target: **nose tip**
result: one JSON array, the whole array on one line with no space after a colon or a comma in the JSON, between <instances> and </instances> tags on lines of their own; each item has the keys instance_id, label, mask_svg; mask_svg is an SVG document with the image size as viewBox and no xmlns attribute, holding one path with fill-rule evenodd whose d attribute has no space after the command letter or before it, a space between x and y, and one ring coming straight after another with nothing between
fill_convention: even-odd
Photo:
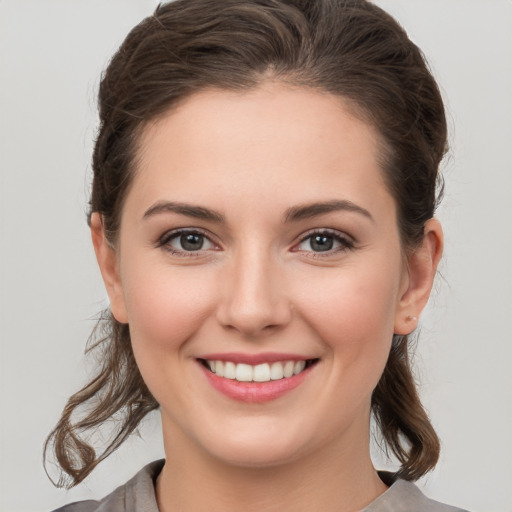
<instances>
[{"instance_id":1,"label":"nose tip","mask_svg":"<svg viewBox=\"0 0 512 512\"><path fill-rule=\"evenodd\" d=\"M220 323L226 327L239 331L241 333L250 337L256 337L276 330L288 323L290 315L290 310L285 308L283 304L265 304L260 300L245 301L233 300L229 306L223 309L219 317Z\"/></svg>"},{"instance_id":2,"label":"nose tip","mask_svg":"<svg viewBox=\"0 0 512 512\"><path fill-rule=\"evenodd\" d=\"M279 279L272 278L272 275L268 268L258 270L254 265L249 268L241 269L228 279L225 289L225 298L219 306L217 312L217 318L220 324L226 328L235 330L246 336L254 338L273 332L283 327L289 323L292 313L292 308Z\"/></svg>"}]
</instances>

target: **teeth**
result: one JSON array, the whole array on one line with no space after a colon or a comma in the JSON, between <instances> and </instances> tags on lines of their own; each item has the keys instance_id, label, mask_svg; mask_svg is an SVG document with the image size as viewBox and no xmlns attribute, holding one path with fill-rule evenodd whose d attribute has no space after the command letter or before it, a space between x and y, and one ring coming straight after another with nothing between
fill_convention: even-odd
<instances>
[{"instance_id":1,"label":"teeth","mask_svg":"<svg viewBox=\"0 0 512 512\"><path fill-rule=\"evenodd\" d=\"M292 361L287 361L284 366L283 372L283 376L286 378L290 377L293 375L294 371L294 362Z\"/></svg>"},{"instance_id":2,"label":"teeth","mask_svg":"<svg viewBox=\"0 0 512 512\"><path fill-rule=\"evenodd\" d=\"M306 362L302 360L303 361L297 361L294 366L294 372L293 370L294 375L295 375L303 371L305 367L306 363Z\"/></svg>"},{"instance_id":3,"label":"teeth","mask_svg":"<svg viewBox=\"0 0 512 512\"><path fill-rule=\"evenodd\" d=\"M253 380L253 367L247 364L237 364L236 366L235 379L242 382L249 382Z\"/></svg>"},{"instance_id":4,"label":"teeth","mask_svg":"<svg viewBox=\"0 0 512 512\"><path fill-rule=\"evenodd\" d=\"M270 367L270 376L271 380L278 380L282 379L284 375L282 363L278 362L274 362Z\"/></svg>"},{"instance_id":5,"label":"teeth","mask_svg":"<svg viewBox=\"0 0 512 512\"><path fill-rule=\"evenodd\" d=\"M254 366L242 363L236 364L230 361L218 361L208 360L207 364L211 371L218 376L242 382L267 382L271 380L278 380L291 377L300 373L306 368L306 361L288 361L258 364Z\"/></svg>"},{"instance_id":6,"label":"teeth","mask_svg":"<svg viewBox=\"0 0 512 512\"><path fill-rule=\"evenodd\" d=\"M224 377L232 380L236 378L236 367L235 363L228 361L227 360L224 364Z\"/></svg>"},{"instance_id":7,"label":"teeth","mask_svg":"<svg viewBox=\"0 0 512 512\"><path fill-rule=\"evenodd\" d=\"M265 382L270 380L270 368L268 363L263 363L265 364L260 364L253 367L253 380L256 382Z\"/></svg>"}]
</instances>

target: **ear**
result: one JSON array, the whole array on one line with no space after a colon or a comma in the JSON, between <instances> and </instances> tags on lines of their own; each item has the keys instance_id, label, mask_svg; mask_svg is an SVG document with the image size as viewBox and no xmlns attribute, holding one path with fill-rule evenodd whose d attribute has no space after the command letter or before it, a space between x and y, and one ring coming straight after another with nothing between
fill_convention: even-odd
<instances>
[{"instance_id":1,"label":"ear","mask_svg":"<svg viewBox=\"0 0 512 512\"><path fill-rule=\"evenodd\" d=\"M427 304L443 249L443 234L441 225L437 219L431 219L425 223L423 241L407 258L407 275L401 293L400 301L396 311L395 318L394 333L402 335L408 334L413 331L417 324L419 315Z\"/></svg>"},{"instance_id":2,"label":"ear","mask_svg":"<svg viewBox=\"0 0 512 512\"><path fill-rule=\"evenodd\" d=\"M102 219L99 213L95 212L91 215L90 226L92 240L97 260L110 302L110 308L115 319L121 323L128 323L127 315L122 285L119 270L119 264L116 250L111 245L105 236Z\"/></svg>"}]
</instances>

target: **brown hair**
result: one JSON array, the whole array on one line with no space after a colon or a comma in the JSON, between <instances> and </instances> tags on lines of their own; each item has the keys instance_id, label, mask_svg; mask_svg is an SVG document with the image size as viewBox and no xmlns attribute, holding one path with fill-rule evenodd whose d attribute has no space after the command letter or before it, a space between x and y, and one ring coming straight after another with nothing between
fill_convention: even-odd
<instances>
[{"instance_id":1,"label":"brown hair","mask_svg":"<svg viewBox=\"0 0 512 512\"><path fill-rule=\"evenodd\" d=\"M90 212L101 213L107 235L114 245L119 230L120 214L136 168L137 145L142 131L147 124L199 90L212 87L231 90L252 88L269 79L340 95L353 106L357 114L377 128L384 142L382 165L388 186L397 203L400 234L404 248L410 251L422 240L425 222L433 216L437 203L439 181L438 168L446 149L446 123L443 104L438 88L421 53L394 19L378 7L364 0L178 0L158 7L155 12L132 30L112 59L102 79L99 92L100 125L93 156L93 179ZM74 485L83 480L97 464L115 450L137 427L144 416L159 406L141 379L131 348L129 329L106 312L97 328L105 330L90 348L101 353L100 367L96 377L70 399L57 426L46 440L45 454L53 447L58 463ZM414 481L433 468L439 456L439 440L420 402L411 370L407 336L395 335L386 368L372 396L372 411L385 441L400 461L399 477ZM117 427L101 452L97 454L86 437L111 418L117 418ZM62 477L56 485L66 485Z\"/></svg>"}]
</instances>

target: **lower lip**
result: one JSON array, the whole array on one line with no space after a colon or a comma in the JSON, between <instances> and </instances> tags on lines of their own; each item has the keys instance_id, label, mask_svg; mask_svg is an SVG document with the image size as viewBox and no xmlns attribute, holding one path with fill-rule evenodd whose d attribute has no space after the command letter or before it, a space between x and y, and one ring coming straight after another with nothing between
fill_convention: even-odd
<instances>
[{"instance_id":1,"label":"lower lip","mask_svg":"<svg viewBox=\"0 0 512 512\"><path fill-rule=\"evenodd\" d=\"M299 386L309 374L314 365L307 368L300 373L291 377L265 382L242 382L218 376L200 364L200 366L211 385L218 391L228 397L235 400L252 403L258 403L274 400L284 395Z\"/></svg>"}]
</instances>

